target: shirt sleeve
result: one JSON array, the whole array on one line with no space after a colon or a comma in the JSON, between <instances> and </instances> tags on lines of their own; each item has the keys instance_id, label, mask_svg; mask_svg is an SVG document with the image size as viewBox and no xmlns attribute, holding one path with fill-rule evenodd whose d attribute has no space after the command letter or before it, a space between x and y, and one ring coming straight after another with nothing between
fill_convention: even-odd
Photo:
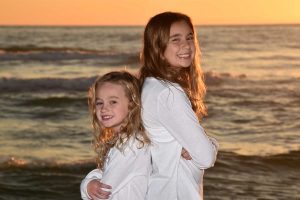
<instances>
[{"instance_id":1,"label":"shirt sleeve","mask_svg":"<svg viewBox=\"0 0 300 200\"><path fill-rule=\"evenodd\" d=\"M195 113L192 109L189 99L181 89L171 86L167 89L163 90L157 98L158 98L157 110L158 116L160 122L167 130L179 143L179 144L189 152L192 158L193 163L198 167L202 169L208 168L214 165L216 158L218 145L216 139L211 139L206 135L204 130L201 126Z\"/></svg>"},{"instance_id":2,"label":"shirt sleeve","mask_svg":"<svg viewBox=\"0 0 300 200\"><path fill-rule=\"evenodd\" d=\"M108 185L112 186L112 196L119 192L123 188L127 186L125 185L130 185L133 179L138 176L143 176L146 180L148 175L148 171L150 168L150 153L146 147L139 149L136 146L138 141L129 141L126 148L122 152L118 149L114 149L115 151L110 156L108 164L105 169L103 174L102 181Z\"/></svg>"},{"instance_id":3,"label":"shirt sleeve","mask_svg":"<svg viewBox=\"0 0 300 200\"><path fill-rule=\"evenodd\" d=\"M146 179L142 176L135 176L130 182L130 184L126 184L126 186L121 189L116 193L114 194L112 194L111 199L126 200L144 200L147 192L148 181L147 180L149 179Z\"/></svg>"},{"instance_id":4,"label":"shirt sleeve","mask_svg":"<svg viewBox=\"0 0 300 200\"><path fill-rule=\"evenodd\" d=\"M89 195L87 191L87 186L90 181L95 180L95 179L100 181L102 177L102 173L101 170L97 169L95 169L88 173L88 174L82 181L80 186L81 198L84 200L88 200L92 199Z\"/></svg>"}]
</instances>

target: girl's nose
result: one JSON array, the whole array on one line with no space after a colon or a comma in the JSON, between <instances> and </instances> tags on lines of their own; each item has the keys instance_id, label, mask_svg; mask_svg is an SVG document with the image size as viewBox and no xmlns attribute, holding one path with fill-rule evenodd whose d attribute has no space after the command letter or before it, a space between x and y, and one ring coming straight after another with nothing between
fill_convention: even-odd
<instances>
[{"instance_id":1,"label":"girl's nose","mask_svg":"<svg viewBox=\"0 0 300 200\"><path fill-rule=\"evenodd\" d=\"M103 112L108 110L108 105L107 104L103 104L101 108L101 112Z\"/></svg>"},{"instance_id":2,"label":"girl's nose","mask_svg":"<svg viewBox=\"0 0 300 200\"><path fill-rule=\"evenodd\" d=\"M191 45L189 41L185 40L182 41L182 46L183 48L190 49L191 47Z\"/></svg>"}]
</instances>

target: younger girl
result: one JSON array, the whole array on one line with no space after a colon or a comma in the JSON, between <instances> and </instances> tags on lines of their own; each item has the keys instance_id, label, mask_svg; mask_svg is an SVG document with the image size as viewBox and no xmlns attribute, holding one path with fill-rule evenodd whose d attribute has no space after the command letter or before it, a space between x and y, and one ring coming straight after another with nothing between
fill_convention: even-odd
<instances>
[{"instance_id":1,"label":"younger girl","mask_svg":"<svg viewBox=\"0 0 300 200\"><path fill-rule=\"evenodd\" d=\"M165 12L152 17L145 28L144 35L144 42L142 54L142 67L140 71L140 76L142 87L142 116L145 127L150 136L152 144L151 146L152 168L153 170L150 177L146 200L203 200L203 195L202 190L204 169L208 168L213 166L216 159L217 151L217 144L215 140L208 137L199 122L206 113L206 108L204 104L204 97L206 91L202 72L199 60L199 49L197 41L197 36L190 18L184 14L171 12ZM185 159L180 156L185 154L190 155L192 159Z\"/></svg>"},{"instance_id":2,"label":"younger girl","mask_svg":"<svg viewBox=\"0 0 300 200\"><path fill-rule=\"evenodd\" d=\"M97 159L98 169L91 171L81 183L81 193L82 199L107 199L138 200L145 199L147 188L150 165L150 153L147 147L150 141L146 134L142 125L140 112L141 108L138 79L127 72L111 72L97 79L90 89L88 100L94 133L94 138L93 145L97 155Z\"/></svg>"}]
</instances>

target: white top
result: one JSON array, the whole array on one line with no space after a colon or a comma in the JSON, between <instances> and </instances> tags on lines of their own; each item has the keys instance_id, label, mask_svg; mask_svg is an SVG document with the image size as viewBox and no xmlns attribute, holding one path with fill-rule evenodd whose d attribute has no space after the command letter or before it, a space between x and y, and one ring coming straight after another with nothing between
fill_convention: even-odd
<instances>
[{"instance_id":1,"label":"white top","mask_svg":"<svg viewBox=\"0 0 300 200\"><path fill-rule=\"evenodd\" d=\"M145 199L148 184L148 180L151 168L150 153L149 149L146 145L142 148L137 148L141 145L135 140L131 139L126 147L122 152L116 148L112 148L109 153L107 162L105 163L105 167L103 173L100 169L95 169L89 173L81 183L80 187L81 191L81 196L83 200L91 199L87 192L87 184L92 180L97 179L106 184L112 186L110 200L140 200Z\"/></svg>"},{"instance_id":2,"label":"white top","mask_svg":"<svg viewBox=\"0 0 300 200\"><path fill-rule=\"evenodd\" d=\"M154 78L147 78L144 83L142 93L142 116L144 125L150 136L151 141L152 173L150 177L147 195L147 200L203 200L202 185L204 170L205 169L213 166L216 159L218 145L215 139L208 137L205 133L191 107L191 103L181 87L177 84L160 81ZM185 148L190 154L193 160L186 160L181 157L182 148Z\"/></svg>"}]
</instances>

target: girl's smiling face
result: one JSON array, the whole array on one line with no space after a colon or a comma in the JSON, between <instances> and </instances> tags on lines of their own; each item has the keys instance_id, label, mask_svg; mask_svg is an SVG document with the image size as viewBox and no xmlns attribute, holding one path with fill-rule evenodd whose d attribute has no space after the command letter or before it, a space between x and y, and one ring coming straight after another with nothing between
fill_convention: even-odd
<instances>
[{"instance_id":1,"label":"girl's smiling face","mask_svg":"<svg viewBox=\"0 0 300 200\"><path fill-rule=\"evenodd\" d=\"M189 67L193 61L195 54L195 50L194 35L192 30L190 26L184 21L180 21L173 23L170 28L170 35L168 43L165 51L163 56L168 62L171 66L181 68Z\"/></svg>"},{"instance_id":2,"label":"girl's smiling face","mask_svg":"<svg viewBox=\"0 0 300 200\"><path fill-rule=\"evenodd\" d=\"M104 126L106 128L113 128L116 132L120 131L121 126L125 120L128 115L129 110L128 109L129 105L129 101L122 86L118 84L107 82L105 82L96 89L96 111L97 119L99 120L100 124Z\"/></svg>"}]
</instances>

